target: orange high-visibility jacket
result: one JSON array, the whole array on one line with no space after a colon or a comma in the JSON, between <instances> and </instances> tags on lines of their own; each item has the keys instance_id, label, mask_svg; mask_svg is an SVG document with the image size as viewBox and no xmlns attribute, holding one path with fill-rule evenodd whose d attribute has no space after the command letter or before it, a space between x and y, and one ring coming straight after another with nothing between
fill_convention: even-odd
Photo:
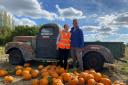
<instances>
[{"instance_id":1,"label":"orange high-visibility jacket","mask_svg":"<svg viewBox=\"0 0 128 85\"><path fill-rule=\"evenodd\" d=\"M69 32L64 32L64 30L60 32L60 36L58 44L57 43L58 48L65 49L70 49L70 41L71 33Z\"/></svg>"}]
</instances>

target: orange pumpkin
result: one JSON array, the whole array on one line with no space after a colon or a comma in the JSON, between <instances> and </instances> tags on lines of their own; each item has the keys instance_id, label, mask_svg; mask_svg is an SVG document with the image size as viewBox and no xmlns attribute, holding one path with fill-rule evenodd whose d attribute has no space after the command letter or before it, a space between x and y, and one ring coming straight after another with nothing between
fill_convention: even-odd
<instances>
[{"instance_id":1,"label":"orange pumpkin","mask_svg":"<svg viewBox=\"0 0 128 85\"><path fill-rule=\"evenodd\" d=\"M43 65L39 65L38 68L39 70L43 69Z\"/></svg>"},{"instance_id":2,"label":"orange pumpkin","mask_svg":"<svg viewBox=\"0 0 128 85\"><path fill-rule=\"evenodd\" d=\"M15 76L21 76L22 74L22 70L20 69L18 69L15 74L17 75Z\"/></svg>"},{"instance_id":3,"label":"orange pumpkin","mask_svg":"<svg viewBox=\"0 0 128 85\"><path fill-rule=\"evenodd\" d=\"M59 76L56 72L52 72L50 75L54 78L57 78Z\"/></svg>"},{"instance_id":4,"label":"orange pumpkin","mask_svg":"<svg viewBox=\"0 0 128 85\"><path fill-rule=\"evenodd\" d=\"M85 78L87 74L88 75L89 74L85 72L81 72L79 76L80 77Z\"/></svg>"},{"instance_id":5,"label":"orange pumpkin","mask_svg":"<svg viewBox=\"0 0 128 85\"><path fill-rule=\"evenodd\" d=\"M48 79L46 78L44 78L39 81L39 85L48 85Z\"/></svg>"},{"instance_id":6,"label":"orange pumpkin","mask_svg":"<svg viewBox=\"0 0 128 85\"><path fill-rule=\"evenodd\" d=\"M26 63L25 62L24 67L30 67L30 63Z\"/></svg>"},{"instance_id":7,"label":"orange pumpkin","mask_svg":"<svg viewBox=\"0 0 128 85\"><path fill-rule=\"evenodd\" d=\"M78 85L78 81L79 82L77 78L74 78L70 80L69 81L68 85Z\"/></svg>"},{"instance_id":8,"label":"orange pumpkin","mask_svg":"<svg viewBox=\"0 0 128 85\"><path fill-rule=\"evenodd\" d=\"M32 79L32 85L39 85L39 80L38 79L34 79L33 81Z\"/></svg>"},{"instance_id":9,"label":"orange pumpkin","mask_svg":"<svg viewBox=\"0 0 128 85\"><path fill-rule=\"evenodd\" d=\"M15 79L13 77L8 75L9 76L5 76L4 79L5 84L6 83L10 83Z\"/></svg>"},{"instance_id":10,"label":"orange pumpkin","mask_svg":"<svg viewBox=\"0 0 128 85\"><path fill-rule=\"evenodd\" d=\"M62 81L60 80L62 79L59 79L53 78L53 82L52 85L63 85Z\"/></svg>"},{"instance_id":11,"label":"orange pumpkin","mask_svg":"<svg viewBox=\"0 0 128 85\"><path fill-rule=\"evenodd\" d=\"M95 85L105 85L102 83L98 83Z\"/></svg>"},{"instance_id":12,"label":"orange pumpkin","mask_svg":"<svg viewBox=\"0 0 128 85\"><path fill-rule=\"evenodd\" d=\"M71 75L68 73L64 73L63 72L62 77L64 81L68 81L71 80Z\"/></svg>"},{"instance_id":13,"label":"orange pumpkin","mask_svg":"<svg viewBox=\"0 0 128 85\"><path fill-rule=\"evenodd\" d=\"M57 70L57 73L60 75L65 72L64 68L59 67Z\"/></svg>"},{"instance_id":14,"label":"orange pumpkin","mask_svg":"<svg viewBox=\"0 0 128 85\"><path fill-rule=\"evenodd\" d=\"M30 72L32 71L32 68L31 67L27 67L23 69Z\"/></svg>"},{"instance_id":15,"label":"orange pumpkin","mask_svg":"<svg viewBox=\"0 0 128 85\"><path fill-rule=\"evenodd\" d=\"M26 80L30 80L31 78L31 74L29 73L24 73L23 75L23 79Z\"/></svg>"},{"instance_id":16,"label":"orange pumpkin","mask_svg":"<svg viewBox=\"0 0 128 85\"><path fill-rule=\"evenodd\" d=\"M78 78L79 84L80 85L84 85L85 83L85 82L84 78Z\"/></svg>"},{"instance_id":17,"label":"orange pumpkin","mask_svg":"<svg viewBox=\"0 0 128 85\"><path fill-rule=\"evenodd\" d=\"M89 79L87 83L89 84L87 85L95 85L96 83L97 82L93 79Z\"/></svg>"},{"instance_id":18,"label":"orange pumpkin","mask_svg":"<svg viewBox=\"0 0 128 85\"><path fill-rule=\"evenodd\" d=\"M110 79L106 78L101 78L100 82L104 84L105 85L111 85L112 84Z\"/></svg>"},{"instance_id":19,"label":"orange pumpkin","mask_svg":"<svg viewBox=\"0 0 128 85\"><path fill-rule=\"evenodd\" d=\"M99 73L95 73L94 76L95 81L98 81L96 82L100 81L100 80L102 77L101 73L97 72Z\"/></svg>"},{"instance_id":20,"label":"orange pumpkin","mask_svg":"<svg viewBox=\"0 0 128 85\"><path fill-rule=\"evenodd\" d=\"M2 69L0 69L0 77L2 77L6 76L8 72Z\"/></svg>"},{"instance_id":21,"label":"orange pumpkin","mask_svg":"<svg viewBox=\"0 0 128 85\"><path fill-rule=\"evenodd\" d=\"M23 69L23 67L18 65L18 66L15 67L16 70L21 69Z\"/></svg>"},{"instance_id":22,"label":"orange pumpkin","mask_svg":"<svg viewBox=\"0 0 128 85\"><path fill-rule=\"evenodd\" d=\"M90 79L94 79L94 76L91 74L87 74L84 78L86 82Z\"/></svg>"},{"instance_id":23,"label":"orange pumpkin","mask_svg":"<svg viewBox=\"0 0 128 85\"><path fill-rule=\"evenodd\" d=\"M31 74L32 76L32 78L37 78L39 74L39 71L37 70L32 70Z\"/></svg>"}]
</instances>

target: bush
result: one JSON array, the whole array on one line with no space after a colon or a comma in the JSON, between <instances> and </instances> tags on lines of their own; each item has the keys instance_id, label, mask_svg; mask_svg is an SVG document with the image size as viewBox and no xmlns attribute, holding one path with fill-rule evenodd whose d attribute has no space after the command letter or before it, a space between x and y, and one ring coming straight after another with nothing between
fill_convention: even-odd
<instances>
[{"instance_id":1,"label":"bush","mask_svg":"<svg viewBox=\"0 0 128 85\"><path fill-rule=\"evenodd\" d=\"M12 30L7 28L0 31L1 32L0 39L0 45L3 45L10 41L12 41L13 37L16 36L35 36L38 32L39 28L34 26L33 27L27 26L16 26L15 29Z\"/></svg>"}]
</instances>

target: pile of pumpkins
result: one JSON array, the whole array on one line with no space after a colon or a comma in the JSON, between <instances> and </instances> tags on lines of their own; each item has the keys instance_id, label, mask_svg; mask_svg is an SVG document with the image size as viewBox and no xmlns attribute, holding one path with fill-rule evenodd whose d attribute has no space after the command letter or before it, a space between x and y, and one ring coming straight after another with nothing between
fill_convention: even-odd
<instances>
[{"instance_id":1,"label":"pile of pumpkins","mask_svg":"<svg viewBox=\"0 0 128 85\"><path fill-rule=\"evenodd\" d=\"M33 69L34 68L30 67L30 64L29 63L25 63L27 64L24 64L24 66L16 66L15 69L15 75L20 77L24 79L26 81L31 80L31 85L127 85L122 81L114 81L112 84L112 82L107 76L100 73L101 72L96 72L96 71L92 69L90 70L86 70L82 72L77 72L79 71L74 70L71 72L69 72L63 68L55 65L49 65L45 67L42 66L44 65L39 65L37 68ZM12 83L14 81L14 77L8 74L8 72L6 70L0 69L0 77L4 77L3 78L4 83Z\"/></svg>"}]
</instances>

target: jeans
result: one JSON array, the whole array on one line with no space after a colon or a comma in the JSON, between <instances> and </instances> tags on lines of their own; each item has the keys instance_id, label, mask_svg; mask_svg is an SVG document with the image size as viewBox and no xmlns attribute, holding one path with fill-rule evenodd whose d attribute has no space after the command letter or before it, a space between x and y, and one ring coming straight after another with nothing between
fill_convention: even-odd
<instances>
[{"instance_id":1,"label":"jeans","mask_svg":"<svg viewBox=\"0 0 128 85\"><path fill-rule=\"evenodd\" d=\"M73 66L77 65L75 64L78 63L78 67L82 72L83 68L83 65L82 52L81 48L79 48L71 47L71 56L73 59Z\"/></svg>"}]
</instances>

